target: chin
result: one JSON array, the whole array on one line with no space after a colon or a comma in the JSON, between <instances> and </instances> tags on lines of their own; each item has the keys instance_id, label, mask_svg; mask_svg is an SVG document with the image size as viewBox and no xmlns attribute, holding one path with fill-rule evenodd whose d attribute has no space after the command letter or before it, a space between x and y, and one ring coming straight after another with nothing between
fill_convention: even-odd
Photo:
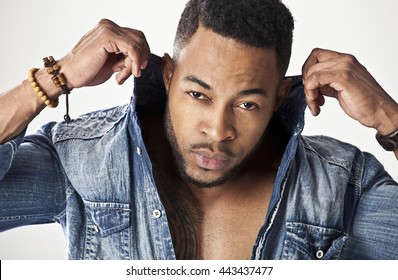
<instances>
[{"instance_id":1,"label":"chin","mask_svg":"<svg viewBox=\"0 0 398 280\"><path fill-rule=\"evenodd\" d=\"M203 170L200 172L195 172L200 174L193 174L194 172L190 172L186 170L180 170L180 175L184 182L186 183L202 189L208 188L212 188L220 186L224 184L233 177L236 172L233 168L232 170L230 170L226 173L218 175L211 176L210 172L211 173L215 173L213 172L215 171Z\"/></svg>"}]
</instances>

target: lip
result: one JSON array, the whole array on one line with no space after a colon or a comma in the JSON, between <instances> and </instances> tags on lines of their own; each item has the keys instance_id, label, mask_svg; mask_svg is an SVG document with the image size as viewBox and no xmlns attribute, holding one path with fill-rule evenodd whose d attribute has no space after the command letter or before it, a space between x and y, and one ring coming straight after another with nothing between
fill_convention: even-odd
<instances>
[{"instance_id":1,"label":"lip","mask_svg":"<svg viewBox=\"0 0 398 280\"><path fill-rule=\"evenodd\" d=\"M230 160L228 156L227 156L223 153L213 153L209 151L203 150L197 150L199 151L194 151L192 152L194 156L196 164L200 167L207 170L216 171L222 169L229 161Z\"/></svg>"}]
</instances>

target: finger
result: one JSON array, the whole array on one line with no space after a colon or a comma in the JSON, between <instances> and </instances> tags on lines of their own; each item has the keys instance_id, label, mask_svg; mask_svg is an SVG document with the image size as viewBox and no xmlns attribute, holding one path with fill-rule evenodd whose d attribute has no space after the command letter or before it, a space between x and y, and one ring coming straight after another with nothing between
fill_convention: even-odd
<instances>
[{"instance_id":1,"label":"finger","mask_svg":"<svg viewBox=\"0 0 398 280\"><path fill-rule=\"evenodd\" d=\"M316 90L317 94L323 94L321 95L337 98L337 94L345 89L348 90L350 85L348 82L348 84L344 81L350 80L350 75L351 75L350 71L344 70L337 71L334 69L327 69L315 72L308 76L304 88L310 95ZM347 84L344 87L343 84Z\"/></svg>"},{"instance_id":2,"label":"finger","mask_svg":"<svg viewBox=\"0 0 398 280\"><path fill-rule=\"evenodd\" d=\"M118 84L122 84L130 77L132 73L131 68L132 70L132 61L127 57L126 57L123 62L123 66L120 71L116 76L116 81L117 79Z\"/></svg>"},{"instance_id":3,"label":"finger","mask_svg":"<svg viewBox=\"0 0 398 280\"><path fill-rule=\"evenodd\" d=\"M317 48L313 49L311 53L303 65L302 70L303 79L305 80L308 76L308 72L310 68L319 63L322 62L336 58L340 55L339 53L334 51Z\"/></svg>"},{"instance_id":4,"label":"finger","mask_svg":"<svg viewBox=\"0 0 398 280\"><path fill-rule=\"evenodd\" d=\"M112 65L112 71L117 74L115 78L118 84L123 84L131 75L131 63L128 62L130 61L125 59L127 58L124 54L120 53L117 56L116 62Z\"/></svg>"},{"instance_id":5,"label":"finger","mask_svg":"<svg viewBox=\"0 0 398 280\"><path fill-rule=\"evenodd\" d=\"M324 104L325 103L325 99L323 95L319 94L317 98L317 99L311 101L307 101L308 108L309 108L312 114L312 115L316 116L320 114L321 110L321 108Z\"/></svg>"},{"instance_id":6,"label":"finger","mask_svg":"<svg viewBox=\"0 0 398 280\"><path fill-rule=\"evenodd\" d=\"M135 30L130 30L128 36L129 39L126 42L128 45L124 47L126 49L125 53L131 61L131 71L135 77L139 77L141 74L141 69L145 69L147 65L150 58L150 51L149 46L146 40L144 35L141 31Z\"/></svg>"},{"instance_id":7,"label":"finger","mask_svg":"<svg viewBox=\"0 0 398 280\"><path fill-rule=\"evenodd\" d=\"M314 89L310 90L309 89L305 90L305 96L307 104L307 105L312 114L312 115L316 116L319 115L320 111L320 107L318 103L319 96L321 96L318 91L318 89Z\"/></svg>"},{"instance_id":8,"label":"finger","mask_svg":"<svg viewBox=\"0 0 398 280\"><path fill-rule=\"evenodd\" d=\"M324 96L328 96L337 98L338 94L336 89L330 86L332 85L338 89L337 85L334 81L336 76L334 75L335 71L329 71L328 68L323 70L312 73L307 77L306 82L304 86L304 90L307 104L313 115L315 116L319 115L320 111L320 107L325 104L325 100Z\"/></svg>"},{"instance_id":9,"label":"finger","mask_svg":"<svg viewBox=\"0 0 398 280\"><path fill-rule=\"evenodd\" d=\"M353 56L340 53L338 57L329 56L330 59L319 62L308 69L306 78L303 80L305 88L310 96L314 89L318 88L317 93L321 95L337 98L340 91L344 90L344 84L347 88L347 80L350 80L350 76L352 72L352 65L355 60ZM317 97L312 96L314 100Z\"/></svg>"},{"instance_id":10,"label":"finger","mask_svg":"<svg viewBox=\"0 0 398 280\"><path fill-rule=\"evenodd\" d=\"M130 71L136 76L140 76L141 66L141 50L139 46L135 42L131 40L127 40L124 38L115 38L106 42L104 48L107 53L122 53L126 59L131 61L130 67ZM126 63L123 64L126 65Z\"/></svg>"},{"instance_id":11,"label":"finger","mask_svg":"<svg viewBox=\"0 0 398 280\"><path fill-rule=\"evenodd\" d=\"M309 77L314 73L324 71L338 70L339 68L339 60L338 58L334 58L334 59L327 60L322 62L319 62L313 65L306 70L307 71L304 79L306 80Z\"/></svg>"},{"instance_id":12,"label":"finger","mask_svg":"<svg viewBox=\"0 0 398 280\"><path fill-rule=\"evenodd\" d=\"M125 55L121 53L117 53L119 54L116 54L116 58L114 64L113 62L112 68L113 72L120 72L124 67L124 63Z\"/></svg>"},{"instance_id":13,"label":"finger","mask_svg":"<svg viewBox=\"0 0 398 280\"><path fill-rule=\"evenodd\" d=\"M319 94L317 99L316 101L318 106L321 107L325 104L325 98L323 94Z\"/></svg>"},{"instance_id":14,"label":"finger","mask_svg":"<svg viewBox=\"0 0 398 280\"><path fill-rule=\"evenodd\" d=\"M123 84L133 73L138 78L141 74L141 69L145 69L148 63L150 56L150 50L144 35L141 31L136 30L132 29L126 29L125 32L129 33L127 37L131 39L132 49L134 51L127 51L124 55L121 65L120 61L117 66L118 71L120 72L116 75L116 79L119 84Z\"/></svg>"},{"instance_id":15,"label":"finger","mask_svg":"<svg viewBox=\"0 0 398 280\"><path fill-rule=\"evenodd\" d=\"M145 69L147 65L150 58L150 49L147 41L143 32L133 29L125 28L124 32L127 32L126 36L130 39L131 43L136 50L136 52L131 53L133 60L133 65L137 73L142 69Z\"/></svg>"},{"instance_id":16,"label":"finger","mask_svg":"<svg viewBox=\"0 0 398 280\"><path fill-rule=\"evenodd\" d=\"M144 34L141 31L129 28L121 27L111 21L107 20L101 20L99 24L100 27L98 28L102 34L101 34L104 41L104 49L109 53L117 53L121 52L126 56L132 61L131 68L131 72L136 76L140 76L141 72L141 69L145 68L147 64L150 57L150 49Z\"/></svg>"},{"instance_id":17,"label":"finger","mask_svg":"<svg viewBox=\"0 0 398 280\"><path fill-rule=\"evenodd\" d=\"M116 80L119 85L123 84L131 75L132 74L130 70L127 68L123 68L116 76Z\"/></svg>"},{"instance_id":18,"label":"finger","mask_svg":"<svg viewBox=\"0 0 398 280\"><path fill-rule=\"evenodd\" d=\"M139 44L141 48L141 56L142 62L141 69L145 69L148 63L151 54L149 45L145 36L144 33L138 30L133 30L135 31L134 33L139 39Z\"/></svg>"},{"instance_id":19,"label":"finger","mask_svg":"<svg viewBox=\"0 0 398 280\"><path fill-rule=\"evenodd\" d=\"M333 71L318 71L309 76L305 85L304 89L306 96L306 100L309 108L314 116L319 115L320 111L320 107L324 105L325 101L324 96L332 97L338 99L339 93L344 89L339 82L337 82L338 75Z\"/></svg>"}]
</instances>

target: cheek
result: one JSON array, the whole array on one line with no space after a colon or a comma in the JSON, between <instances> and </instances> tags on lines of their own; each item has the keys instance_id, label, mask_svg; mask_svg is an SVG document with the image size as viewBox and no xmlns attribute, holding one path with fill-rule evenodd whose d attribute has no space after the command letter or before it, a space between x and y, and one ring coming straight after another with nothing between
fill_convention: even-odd
<instances>
[{"instance_id":1,"label":"cheek","mask_svg":"<svg viewBox=\"0 0 398 280\"><path fill-rule=\"evenodd\" d=\"M177 141L180 148L192 142L197 136L195 132L195 128L197 124L198 118L195 112L191 109L189 109L180 102L172 103L171 101L169 109L170 121L173 127L174 133Z\"/></svg>"},{"instance_id":2,"label":"cheek","mask_svg":"<svg viewBox=\"0 0 398 280\"><path fill-rule=\"evenodd\" d=\"M242 147L246 150L252 150L261 139L266 131L268 124L271 118L272 114L265 114L259 117L251 118L241 118L237 127L237 132L238 136L237 138L240 143L241 147Z\"/></svg>"},{"instance_id":3,"label":"cheek","mask_svg":"<svg viewBox=\"0 0 398 280\"><path fill-rule=\"evenodd\" d=\"M265 126L263 124L259 124L254 122L248 122L244 124L243 124L239 130L238 128L238 135L240 135L241 141L244 147L251 148L249 149L253 148L260 139L262 136L265 130Z\"/></svg>"}]
</instances>

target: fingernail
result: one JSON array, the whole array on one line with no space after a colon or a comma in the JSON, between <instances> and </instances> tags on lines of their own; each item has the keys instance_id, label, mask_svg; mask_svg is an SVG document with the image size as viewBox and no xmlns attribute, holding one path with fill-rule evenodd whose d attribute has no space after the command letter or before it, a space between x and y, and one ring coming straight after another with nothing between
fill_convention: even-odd
<instances>
[{"instance_id":1,"label":"fingernail","mask_svg":"<svg viewBox=\"0 0 398 280\"><path fill-rule=\"evenodd\" d=\"M124 77L123 79L119 80L118 84L119 82L119 85L122 85L126 80Z\"/></svg>"}]
</instances>

